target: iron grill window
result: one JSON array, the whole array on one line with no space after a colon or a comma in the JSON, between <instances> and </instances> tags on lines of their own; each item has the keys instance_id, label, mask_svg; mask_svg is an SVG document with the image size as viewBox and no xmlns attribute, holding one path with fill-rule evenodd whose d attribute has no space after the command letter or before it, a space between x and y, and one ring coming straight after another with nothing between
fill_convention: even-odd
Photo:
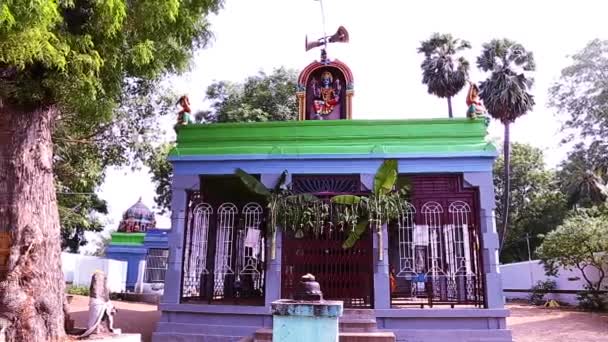
<instances>
[{"instance_id":1,"label":"iron grill window","mask_svg":"<svg viewBox=\"0 0 608 342\"><path fill-rule=\"evenodd\" d=\"M146 266L144 280L147 283L164 283L169 253L169 249L149 249L146 259Z\"/></svg>"}]
</instances>

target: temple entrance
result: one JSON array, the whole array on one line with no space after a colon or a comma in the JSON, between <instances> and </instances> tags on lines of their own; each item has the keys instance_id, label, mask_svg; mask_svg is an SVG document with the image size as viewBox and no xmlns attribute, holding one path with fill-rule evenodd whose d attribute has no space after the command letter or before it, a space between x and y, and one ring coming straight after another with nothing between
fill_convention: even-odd
<instances>
[{"instance_id":1,"label":"temple entrance","mask_svg":"<svg viewBox=\"0 0 608 342\"><path fill-rule=\"evenodd\" d=\"M282 298L292 298L298 281L303 274L312 273L320 284L325 299L344 301L344 307L373 308L373 251L372 236L369 230L351 249L343 249L342 245L348 236L348 232L335 227L326 226L321 232L315 235L311 232L304 233L284 232L282 242ZM324 200L330 201L331 196L341 194L361 194L368 191L361 184L359 175L294 175L292 181L292 190L297 193L311 193Z\"/></svg>"},{"instance_id":2,"label":"temple entrance","mask_svg":"<svg viewBox=\"0 0 608 342\"><path fill-rule=\"evenodd\" d=\"M284 234L282 248L282 298L292 298L298 282L301 276L308 273L313 274L320 285L325 299L344 301L344 307L372 308L373 304L373 251L371 233L364 235L351 249L343 249L342 244L347 236L346 232L328 229L318 236L305 236L298 238L291 232Z\"/></svg>"}]
</instances>

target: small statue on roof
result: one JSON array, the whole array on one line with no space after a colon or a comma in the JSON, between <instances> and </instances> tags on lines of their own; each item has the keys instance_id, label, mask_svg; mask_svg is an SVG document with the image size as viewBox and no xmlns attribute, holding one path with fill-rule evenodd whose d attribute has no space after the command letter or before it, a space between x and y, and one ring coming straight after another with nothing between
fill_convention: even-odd
<instances>
[{"instance_id":1,"label":"small statue on roof","mask_svg":"<svg viewBox=\"0 0 608 342\"><path fill-rule=\"evenodd\" d=\"M487 113L486 109L482 103L479 97L479 89L475 83L469 81L470 87L468 91L466 99L466 103L468 107L467 112L467 118L474 119L480 117L484 117Z\"/></svg>"},{"instance_id":2,"label":"small statue on roof","mask_svg":"<svg viewBox=\"0 0 608 342\"><path fill-rule=\"evenodd\" d=\"M189 99L187 95L183 95L185 96L180 97L176 104L177 105L179 104L182 108L178 114L178 118L177 123L175 127L176 128L179 126L184 126L190 124L194 122L192 118Z\"/></svg>"}]
</instances>

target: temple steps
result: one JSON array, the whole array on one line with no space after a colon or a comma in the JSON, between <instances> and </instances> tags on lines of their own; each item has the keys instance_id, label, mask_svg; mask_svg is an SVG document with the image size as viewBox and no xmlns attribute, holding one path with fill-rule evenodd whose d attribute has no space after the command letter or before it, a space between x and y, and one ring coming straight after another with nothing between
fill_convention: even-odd
<instances>
[{"instance_id":1,"label":"temple steps","mask_svg":"<svg viewBox=\"0 0 608 342\"><path fill-rule=\"evenodd\" d=\"M396 338L394 333L389 331L379 331L377 328L377 323L374 315L374 311L369 309L345 309L342 317L339 318L339 342L394 342ZM260 328L255 332L253 337L241 339L241 342L272 342L272 328Z\"/></svg>"},{"instance_id":2,"label":"temple steps","mask_svg":"<svg viewBox=\"0 0 608 342\"><path fill-rule=\"evenodd\" d=\"M339 342L395 342L395 335L393 332L385 331L377 331L373 332L340 332L339 337Z\"/></svg>"}]
</instances>

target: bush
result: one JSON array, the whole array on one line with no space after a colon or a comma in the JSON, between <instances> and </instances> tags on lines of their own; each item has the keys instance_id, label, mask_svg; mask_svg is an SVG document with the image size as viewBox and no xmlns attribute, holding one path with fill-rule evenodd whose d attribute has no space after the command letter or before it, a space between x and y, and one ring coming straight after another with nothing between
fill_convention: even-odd
<instances>
[{"instance_id":1,"label":"bush","mask_svg":"<svg viewBox=\"0 0 608 342\"><path fill-rule=\"evenodd\" d=\"M546 302L544 296L549 291L555 290L556 286L556 282L553 280L546 280L544 281L538 281L536 285L531 288L532 292L529 299L530 303L534 305L542 305Z\"/></svg>"},{"instance_id":2,"label":"bush","mask_svg":"<svg viewBox=\"0 0 608 342\"><path fill-rule=\"evenodd\" d=\"M67 294L76 295L88 296L90 295L90 291L89 287L85 286L82 286L68 285L66 289Z\"/></svg>"},{"instance_id":3,"label":"bush","mask_svg":"<svg viewBox=\"0 0 608 342\"><path fill-rule=\"evenodd\" d=\"M592 287L585 284L584 289L587 291L577 294L578 306L582 309L590 311L602 311L608 308L606 296Z\"/></svg>"}]
</instances>

